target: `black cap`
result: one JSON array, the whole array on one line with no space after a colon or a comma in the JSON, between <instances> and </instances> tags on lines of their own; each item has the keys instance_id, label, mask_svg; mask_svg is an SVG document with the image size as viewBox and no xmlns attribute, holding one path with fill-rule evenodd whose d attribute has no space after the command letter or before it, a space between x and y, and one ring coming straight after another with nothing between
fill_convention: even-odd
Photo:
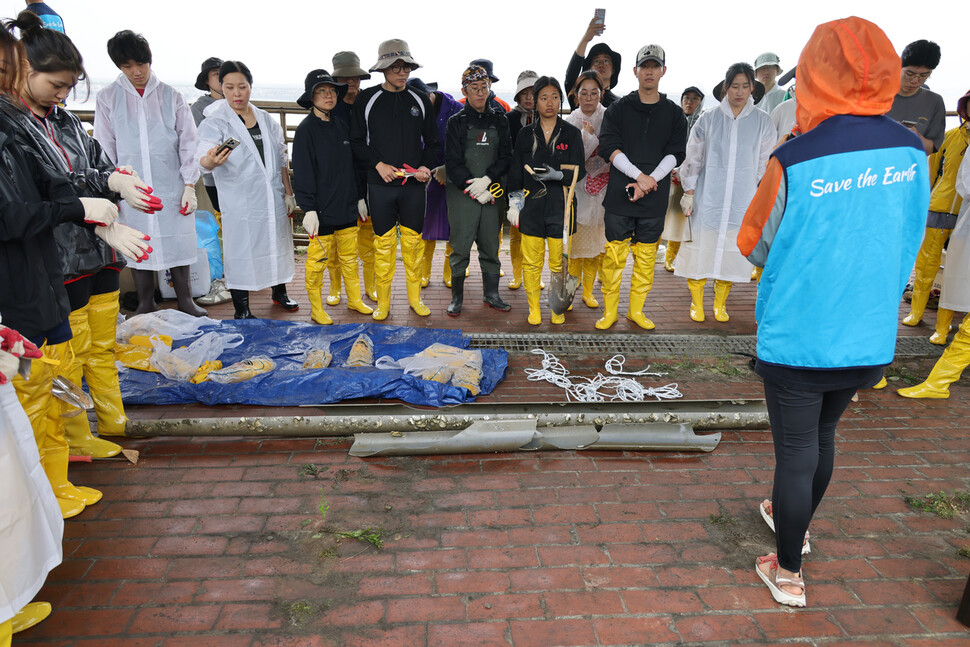
<instances>
[{"instance_id":1,"label":"black cap","mask_svg":"<svg viewBox=\"0 0 970 647\"><path fill-rule=\"evenodd\" d=\"M705 99L705 95L697 86L690 86L682 92L681 98L683 98L686 94L691 93L695 93L699 95L703 101L704 97Z\"/></svg>"},{"instance_id":2,"label":"black cap","mask_svg":"<svg viewBox=\"0 0 970 647\"><path fill-rule=\"evenodd\" d=\"M216 57L209 57L202 64L201 69L194 86L198 90L206 92L210 91L208 84L208 75L210 71L214 69L217 70L222 66L223 60Z\"/></svg>"},{"instance_id":3,"label":"black cap","mask_svg":"<svg viewBox=\"0 0 970 647\"><path fill-rule=\"evenodd\" d=\"M347 92L347 84L337 83L327 70L323 69L317 69L310 72L305 79L305 92L295 101L302 107L308 109L313 109L312 95L316 87L324 84L334 86L337 90L339 102Z\"/></svg>"},{"instance_id":4,"label":"black cap","mask_svg":"<svg viewBox=\"0 0 970 647\"><path fill-rule=\"evenodd\" d=\"M483 67L486 71L490 79L493 83L499 81L499 78L494 75L493 70L493 64L490 60L482 58L473 60L469 63L469 67L476 66Z\"/></svg>"},{"instance_id":5,"label":"black cap","mask_svg":"<svg viewBox=\"0 0 970 647\"><path fill-rule=\"evenodd\" d=\"M417 77L410 77L407 82L407 86L429 95L438 91L438 82L426 83L421 79Z\"/></svg>"}]
</instances>

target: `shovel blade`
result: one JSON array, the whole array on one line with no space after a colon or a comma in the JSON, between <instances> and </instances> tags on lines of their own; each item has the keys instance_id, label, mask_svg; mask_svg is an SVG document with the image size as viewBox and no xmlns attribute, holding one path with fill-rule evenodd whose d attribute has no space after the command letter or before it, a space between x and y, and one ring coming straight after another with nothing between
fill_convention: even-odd
<instances>
[{"instance_id":1,"label":"shovel blade","mask_svg":"<svg viewBox=\"0 0 970 647\"><path fill-rule=\"evenodd\" d=\"M571 305L580 281L579 277L564 272L551 274L551 282L547 297L548 304L553 313L560 315L564 314Z\"/></svg>"}]
</instances>

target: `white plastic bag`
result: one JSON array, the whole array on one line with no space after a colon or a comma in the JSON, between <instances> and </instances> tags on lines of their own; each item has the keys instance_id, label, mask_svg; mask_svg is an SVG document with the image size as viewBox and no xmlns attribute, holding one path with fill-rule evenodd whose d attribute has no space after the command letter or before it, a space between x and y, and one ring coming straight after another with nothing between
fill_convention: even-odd
<instances>
[{"instance_id":1,"label":"white plastic bag","mask_svg":"<svg viewBox=\"0 0 970 647\"><path fill-rule=\"evenodd\" d=\"M154 334L166 335L174 340L194 338L201 334L201 327L209 325L220 325L219 321L206 317L196 317L171 308L150 313L132 316L117 326L116 338L118 342L127 343L132 336L141 335L148 337Z\"/></svg>"},{"instance_id":2,"label":"white plastic bag","mask_svg":"<svg viewBox=\"0 0 970 647\"><path fill-rule=\"evenodd\" d=\"M240 335L230 335L214 332L208 332L193 342L187 347L172 349L156 338L151 340L154 351L149 363L154 367L164 376L169 379L181 381L190 381L204 362L218 360L226 348L232 348L240 345L244 338Z\"/></svg>"}]
</instances>

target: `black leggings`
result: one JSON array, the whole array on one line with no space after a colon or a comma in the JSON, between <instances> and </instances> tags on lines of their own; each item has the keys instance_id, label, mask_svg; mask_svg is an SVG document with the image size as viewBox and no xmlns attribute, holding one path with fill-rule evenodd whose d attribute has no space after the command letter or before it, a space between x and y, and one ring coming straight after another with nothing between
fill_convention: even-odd
<instances>
[{"instance_id":1,"label":"black leggings","mask_svg":"<svg viewBox=\"0 0 970 647\"><path fill-rule=\"evenodd\" d=\"M220 212L217 188L214 186L204 185L207 194L213 207L216 212Z\"/></svg>"},{"instance_id":2,"label":"black leggings","mask_svg":"<svg viewBox=\"0 0 970 647\"><path fill-rule=\"evenodd\" d=\"M423 230L426 202L425 184L409 178L404 186L397 183L385 185L368 184L367 203L374 230L375 236L382 236L392 229L398 223L420 234Z\"/></svg>"},{"instance_id":3,"label":"black leggings","mask_svg":"<svg viewBox=\"0 0 970 647\"><path fill-rule=\"evenodd\" d=\"M765 380L764 387L774 445L776 463L772 496L772 510L775 527L778 560L781 567L796 573L801 570L801 548L812 517L823 497L832 475L834 459L834 438L837 423L857 389L853 388L824 392L816 392L792 389L778 383Z\"/></svg>"}]
</instances>

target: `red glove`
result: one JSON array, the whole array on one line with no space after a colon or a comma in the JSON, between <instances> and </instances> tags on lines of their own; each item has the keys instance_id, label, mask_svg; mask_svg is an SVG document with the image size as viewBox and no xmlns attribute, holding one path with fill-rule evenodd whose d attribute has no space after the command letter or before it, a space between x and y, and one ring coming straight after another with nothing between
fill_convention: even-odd
<instances>
[{"instance_id":1,"label":"red glove","mask_svg":"<svg viewBox=\"0 0 970 647\"><path fill-rule=\"evenodd\" d=\"M6 351L18 358L37 359L44 355L37 347L37 346L25 338L18 332L6 326L0 325L0 350Z\"/></svg>"}]
</instances>

